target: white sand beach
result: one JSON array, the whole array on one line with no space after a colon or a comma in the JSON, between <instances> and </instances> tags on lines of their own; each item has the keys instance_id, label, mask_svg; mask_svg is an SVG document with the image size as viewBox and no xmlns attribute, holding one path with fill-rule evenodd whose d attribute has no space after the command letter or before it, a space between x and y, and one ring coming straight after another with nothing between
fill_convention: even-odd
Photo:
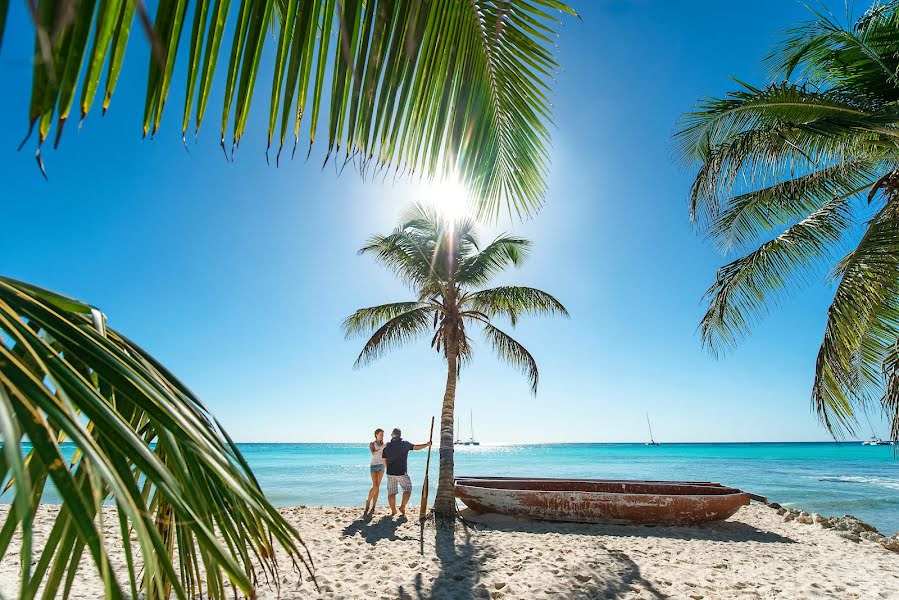
<instances>
[{"instance_id":1,"label":"white sand beach","mask_svg":"<svg viewBox=\"0 0 899 600\"><path fill-rule=\"evenodd\" d=\"M381 512L369 520L361 520L359 508L291 507L280 510L297 526L312 552L321 593L317 595L307 573L295 573L284 560L279 591L272 585L259 590L259 598L294 600L309 598L571 598L684 599L765 598L899 598L899 555L869 540L852 541L821 525L786 522L773 508L756 504L743 508L728 521L700 527L682 527L561 524L519 520L497 515L482 515L468 527L457 527L455 533L426 528L424 556L420 555L418 520L398 521ZM6 599L15 597L19 553L10 551L0 563L0 591ZM92 566L85 562L74 586L74 599L96 599L103 595ZM48 533L56 507L43 506L36 523L37 546ZM112 550L114 565L125 565L120 545Z\"/></svg>"}]
</instances>

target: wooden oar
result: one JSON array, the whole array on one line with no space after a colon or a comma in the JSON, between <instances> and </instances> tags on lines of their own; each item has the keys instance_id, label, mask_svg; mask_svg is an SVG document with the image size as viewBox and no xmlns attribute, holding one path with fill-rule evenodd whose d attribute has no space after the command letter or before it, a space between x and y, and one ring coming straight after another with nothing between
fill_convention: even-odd
<instances>
[{"instance_id":1,"label":"wooden oar","mask_svg":"<svg viewBox=\"0 0 899 600\"><path fill-rule=\"evenodd\" d=\"M428 448L426 466L421 497L420 512L420 554L423 555L424 545L424 528L427 512L427 508L429 481L429 468L431 449L430 444ZM432 443L433 435L434 418L432 415L431 427L429 437L429 443Z\"/></svg>"},{"instance_id":2,"label":"wooden oar","mask_svg":"<svg viewBox=\"0 0 899 600\"><path fill-rule=\"evenodd\" d=\"M425 518L427 513L427 507L429 487L429 466L431 451L431 447L429 444L427 455L426 467L422 491L420 509L420 519L422 522ZM432 443L434 422L434 417L432 416L431 426L429 438L429 443Z\"/></svg>"}]
</instances>

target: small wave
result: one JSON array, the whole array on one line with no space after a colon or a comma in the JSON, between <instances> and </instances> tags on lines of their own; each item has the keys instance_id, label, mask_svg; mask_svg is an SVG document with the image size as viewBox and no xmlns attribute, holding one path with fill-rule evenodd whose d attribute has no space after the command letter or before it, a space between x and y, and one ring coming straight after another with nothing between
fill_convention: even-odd
<instances>
[{"instance_id":1,"label":"small wave","mask_svg":"<svg viewBox=\"0 0 899 600\"><path fill-rule=\"evenodd\" d=\"M894 479L885 477L869 476L836 476L832 477L825 477L817 479L823 482L862 484L889 489L899 490L899 479Z\"/></svg>"}]
</instances>

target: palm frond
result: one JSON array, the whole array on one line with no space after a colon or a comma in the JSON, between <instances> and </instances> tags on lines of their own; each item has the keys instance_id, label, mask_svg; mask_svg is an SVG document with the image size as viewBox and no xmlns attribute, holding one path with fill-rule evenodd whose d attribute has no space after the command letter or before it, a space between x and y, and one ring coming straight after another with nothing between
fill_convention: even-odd
<instances>
[{"instance_id":1,"label":"palm frond","mask_svg":"<svg viewBox=\"0 0 899 600\"><path fill-rule=\"evenodd\" d=\"M101 574L107 598L124 598L123 583L135 598L139 589L148 598L193 598L204 589L208 598L226 598L227 582L248 596L254 593L260 564L266 577L280 582L274 548L280 545L294 563L311 564L298 534L268 502L236 446L195 396L167 370L129 340L107 327L103 315L85 304L6 278L0 278L0 425L4 441L0 480L13 479L14 500L0 534L0 555L6 555L15 530L21 531L20 597L33 598L40 587L47 598L69 589L83 553L90 557ZM48 539L34 555L32 517L49 481L63 500ZM126 548L129 581L118 581L110 562L108 545L118 542ZM119 517L111 523L102 508L105 500L113 501ZM33 448L23 457L22 438L26 435ZM69 440L75 448L74 457L60 444ZM131 556L132 536L139 555ZM138 578L138 563L144 575Z\"/></svg>"},{"instance_id":2,"label":"palm frond","mask_svg":"<svg viewBox=\"0 0 899 600\"><path fill-rule=\"evenodd\" d=\"M456 278L460 284L471 287L478 287L486 284L498 274L510 266L521 266L528 258L532 244L529 240L515 236L501 235L478 253L459 257Z\"/></svg>"},{"instance_id":3,"label":"palm frond","mask_svg":"<svg viewBox=\"0 0 899 600\"><path fill-rule=\"evenodd\" d=\"M768 308L768 304L791 289L789 285L797 279L814 271L834 251L834 247L850 223L849 201L845 198L837 198L820 209L747 255L722 267L717 274L715 282L705 294L710 304L699 326L703 343L715 353L734 345L744 336L755 319Z\"/></svg>"},{"instance_id":4,"label":"palm frond","mask_svg":"<svg viewBox=\"0 0 899 600\"><path fill-rule=\"evenodd\" d=\"M840 262L836 271L839 282L833 301L828 311L823 341L818 353L812 397L813 404L823 424L834 433L852 432L854 420L853 404L866 401L866 396L883 381L872 380L873 374L879 372L885 359L886 345L899 337L899 234L899 214L894 203L889 203L878 212L855 249ZM878 346L883 350L879 353L871 351Z\"/></svg>"},{"instance_id":5,"label":"palm frond","mask_svg":"<svg viewBox=\"0 0 899 600\"><path fill-rule=\"evenodd\" d=\"M522 286L503 286L470 293L466 301L466 306L491 318L500 315L508 317L514 327L522 315L529 314L551 315L556 314L566 317L570 316L566 308L554 297L546 292L534 288Z\"/></svg>"},{"instance_id":6,"label":"palm frond","mask_svg":"<svg viewBox=\"0 0 899 600\"><path fill-rule=\"evenodd\" d=\"M226 54L220 145L232 154L246 132L252 102L258 85L269 84L268 139L279 158L292 129L293 153L299 140L301 121L307 114L310 150L320 128L327 130L327 158L355 163L359 169L392 167L433 177L455 172L468 185L484 214L495 215L504 204L524 215L538 209L544 196L551 111L547 91L556 70L555 39L562 13L576 14L557 0L474 0L470 2L399 2L395 0L199 0L192 5L185 0L160 0L152 19L142 3L125 0L84 0L70 16L70 2L40 2L37 9L30 129L38 125L38 162L42 165L40 150L56 119L57 143L80 81L80 118L89 114L102 77L102 66L108 63L103 108L108 108L121 70L132 68L123 58L136 7L141 23L150 35L151 54L143 118L144 135L154 135L160 128L171 87L183 85L182 138L187 135L191 122L198 133L206 115L218 62ZM178 51L187 45L186 81L175 83L175 73L180 71ZM268 43L274 43L274 60L262 62ZM6 11L6 1L0 7L0 26Z\"/></svg>"},{"instance_id":7,"label":"palm frond","mask_svg":"<svg viewBox=\"0 0 899 600\"><path fill-rule=\"evenodd\" d=\"M365 366L391 350L400 347L428 331L431 326L434 308L425 306L400 313L389 320L376 330L364 346L355 363L355 367Z\"/></svg>"},{"instance_id":8,"label":"palm frond","mask_svg":"<svg viewBox=\"0 0 899 600\"><path fill-rule=\"evenodd\" d=\"M873 160L886 154L879 144L888 144L896 157L895 139L888 128L894 119L891 111L878 104L866 104L862 98L833 92L815 92L790 83L770 85L762 90L748 87L721 100L707 100L695 111L684 116L675 137L680 157L687 163L700 162L700 167L691 189L690 219L704 230L720 216L721 198L731 195L734 184L740 183L747 191L776 184L815 171L837 166L850 157L857 160L869 157Z\"/></svg>"},{"instance_id":9,"label":"palm frond","mask_svg":"<svg viewBox=\"0 0 899 600\"><path fill-rule=\"evenodd\" d=\"M890 439L895 440L899 439L899 337L888 345L883 359L883 371L886 384L881 402L884 413L891 421Z\"/></svg>"},{"instance_id":10,"label":"palm frond","mask_svg":"<svg viewBox=\"0 0 899 600\"><path fill-rule=\"evenodd\" d=\"M536 395L539 376L536 361L526 348L507 334L489 323L483 322L483 331L486 339L500 359L517 368L528 377L532 393Z\"/></svg>"},{"instance_id":11,"label":"palm frond","mask_svg":"<svg viewBox=\"0 0 899 600\"><path fill-rule=\"evenodd\" d=\"M435 246L433 241L412 235L403 230L396 230L388 235L375 235L358 251L359 255L371 254L380 263L394 272L403 280L415 288L427 287L434 277L433 267Z\"/></svg>"},{"instance_id":12,"label":"palm frond","mask_svg":"<svg viewBox=\"0 0 899 600\"><path fill-rule=\"evenodd\" d=\"M899 3L893 1L882 4L876 3L853 25L839 23L833 16L812 9L815 18L788 30L779 43L766 59L772 78L794 78L828 82L829 86L852 90L890 102L899 100L899 89L896 85L896 77L899 66L899 42L895 33L899 23Z\"/></svg>"},{"instance_id":13,"label":"palm frond","mask_svg":"<svg viewBox=\"0 0 899 600\"><path fill-rule=\"evenodd\" d=\"M786 124L808 127L816 123L821 134L846 132L854 128L870 129L873 123L880 124L889 123L889 115L879 115L871 108L880 106L859 97L837 91L817 91L788 81L757 88L744 84L742 89L728 93L724 99L707 98L699 102L695 110L683 116L674 137L677 154L686 164L705 160L712 149L727 143L743 132L781 127Z\"/></svg>"},{"instance_id":14,"label":"palm frond","mask_svg":"<svg viewBox=\"0 0 899 600\"><path fill-rule=\"evenodd\" d=\"M808 216L832 200L851 198L866 191L886 172L890 170L890 163L860 157L856 160L848 161L741 194L726 201L722 211L709 227L708 235L722 252L747 246L776 230Z\"/></svg>"},{"instance_id":15,"label":"palm frond","mask_svg":"<svg viewBox=\"0 0 899 600\"><path fill-rule=\"evenodd\" d=\"M400 302L359 309L344 320L342 327L347 338L364 334L368 334L380 327L386 322L399 315L414 309L423 307L421 302Z\"/></svg>"}]
</instances>

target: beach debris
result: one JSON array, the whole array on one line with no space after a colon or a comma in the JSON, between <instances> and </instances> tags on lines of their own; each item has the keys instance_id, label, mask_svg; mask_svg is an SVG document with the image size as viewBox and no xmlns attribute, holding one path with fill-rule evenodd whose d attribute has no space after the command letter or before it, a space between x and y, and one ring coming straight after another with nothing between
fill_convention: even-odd
<instances>
[{"instance_id":1,"label":"beach debris","mask_svg":"<svg viewBox=\"0 0 899 600\"><path fill-rule=\"evenodd\" d=\"M800 514L800 511L792 509L788 509L783 517L784 522L794 521Z\"/></svg>"},{"instance_id":2,"label":"beach debris","mask_svg":"<svg viewBox=\"0 0 899 600\"><path fill-rule=\"evenodd\" d=\"M813 524L813 518L808 512L802 511L796 519L797 522L805 524Z\"/></svg>"},{"instance_id":3,"label":"beach debris","mask_svg":"<svg viewBox=\"0 0 899 600\"><path fill-rule=\"evenodd\" d=\"M768 502L767 505L771 508L776 510L781 514L780 512L783 508L779 503L775 502Z\"/></svg>"},{"instance_id":4,"label":"beach debris","mask_svg":"<svg viewBox=\"0 0 899 600\"><path fill-rule=\"evenodd\" d=\"M814 523L824 526L825 522L828 526L831 525L830 520L826 517L818 513L812 513L812 519Z\"/></svg>"}]
</instances>

